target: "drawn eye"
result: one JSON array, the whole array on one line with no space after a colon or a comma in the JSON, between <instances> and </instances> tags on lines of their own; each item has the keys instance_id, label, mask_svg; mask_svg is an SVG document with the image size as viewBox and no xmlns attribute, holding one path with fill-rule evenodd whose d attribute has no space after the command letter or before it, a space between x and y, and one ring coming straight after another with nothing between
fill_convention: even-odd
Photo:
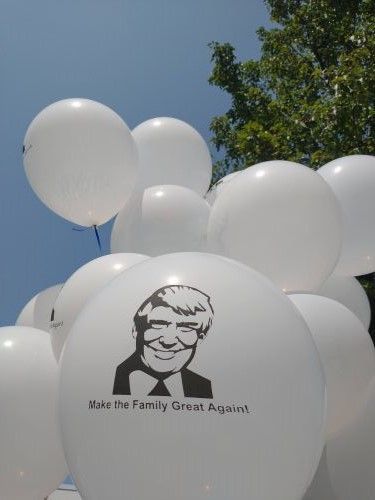
<instances>
[{"instance_id":1,"label":"drawn eye","mask_svg":"<svg viewBox=\"0 0 375 500\"><path fill-rule=\"evenodd\" d=\"M194 331L196 331L196 328L192 327L182 327L178 330L180 330L180 332L184 333L188 333Z\"/></svg>"},{"instance_id":2,"label":"drawn eye","mask_svg":"<svg viewBox=\"0 0 375 500\"><path fill-rule=\"evenodd\" d=\"M149 327L155 330L160 330L166 327L166 325L158 323L154 323L150 322Z\"/></svg>"}]
</instances>

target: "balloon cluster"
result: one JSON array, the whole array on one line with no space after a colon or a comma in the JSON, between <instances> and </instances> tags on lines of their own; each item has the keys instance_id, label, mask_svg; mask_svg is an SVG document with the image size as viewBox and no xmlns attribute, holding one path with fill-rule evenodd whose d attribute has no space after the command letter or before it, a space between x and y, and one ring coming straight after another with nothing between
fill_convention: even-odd
<instances>
[{"instance_id":1,"label":"balloon cluster","mask_svg":"<svg viewBox=\"0 0 375 500\"><path fill-rule=\"evenodd\" d=\"M368 331L371 310L365 291L354 277L375 271L375 234L371 227L375 203L375 157L356 155L337 159L315 171L290 161L268 161L228 175L210 188L212 165L207 143L190 125L172 118L152 118L131 131L114 110L87 99L65 99L45 108L27 129L23 150L25 171L33 190L47 207L73 223L95 228L117 215L112 231L111 253L85 264L63 283L54 286L34 296L20 314L15 327L0 328L0 497L9 500L40 500L57 488L69 469L83 497L90 500L129 498L164 500L219 499L248 500L347 500L353 474L362 500L371 500L375 483L369 465L375 456L375 440L362 438L375 433L375 353Z\"/></svg>"}]
</instances>

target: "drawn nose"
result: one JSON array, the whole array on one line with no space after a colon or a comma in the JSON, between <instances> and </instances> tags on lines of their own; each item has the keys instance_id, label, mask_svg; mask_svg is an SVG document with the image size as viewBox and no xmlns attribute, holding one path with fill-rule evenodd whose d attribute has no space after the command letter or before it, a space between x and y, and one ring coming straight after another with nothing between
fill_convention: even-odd
<instances>
[{"instance_id":1,"label":"drawn nose","mask_svg":"<svg viewBox=\"0 0 375 500\"><path fill-rule=\"evenodd\" d=\"M159 340L159 342L165 349L169 349L173 347L177 344L177 341L172 342L172 341L167 342L164 340Z\"/></svg>"},{"instance_id":2,"label":"drawn nose","mask_svg":"<svg viewBox=\"0 0 375 500\"><path fill-rule=\"evenodd\" d=\"M175 346L178 342L177 333L177 328L172 324L162 330L162 334L159 340L160 344L162 345L166 348Z\"/></svg>"}]
</instances>

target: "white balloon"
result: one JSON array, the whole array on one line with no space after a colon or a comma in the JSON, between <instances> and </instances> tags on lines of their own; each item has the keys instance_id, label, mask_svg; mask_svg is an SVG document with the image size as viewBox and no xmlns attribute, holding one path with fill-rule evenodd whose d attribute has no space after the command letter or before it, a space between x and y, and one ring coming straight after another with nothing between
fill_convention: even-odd
<instances>
[{"instance_id":1,"label":"white balloon","mask_svg":"<svg viewBox=\"0 0 375 500\"><path fill-rule=\"evenodd\" d=\"M61 491L57 491L51 495L48 499L49 500L79 500L81 499L80 494L75 491L63 490Z\"/></svg>"},{"instance_id":2,"label":"white balloon","mask_svg":"<svg viewBox=\"0 0 375 500\"><path fill-rule=\"evenodd\" d=\"M194 253L181 253L157 257L143 262L120 275L88 303L73 326L61 360L60 409L64 447L71 472L82 496L91 500L119 500L125 493L129 498L163 500L197 500L230 498L234 500L300 500L317 467L324 444L325 382L317 351L306 324L285 295L263 276L239 263L213 255Z\"/></svg>"},{"instance_id":3,"label":"white balloon","mask_svg":"<svg viewBox=\"0 0 375 500\"><path fill-rule=\"evenodd\" d=\"M335 265L340 251L341 239L341 228L340 211L333 193L320 176L310 169L296 163L281 161L269 161L248 168L229 182L216 201L211 211L208 229L208 242L210 250L238 260L263 273L274 281L283 291L309 291L317 289L331 273Z\"/></svg>"},{"instance_id":4,"label":"white balloon","mask_svg":"<svg viewBox=\"0 0 375 500\"><path fill-rule=\"evenodd\" d=\"M329 298L315 295L303 294L289 296L292 301L301 313L310 329L317 347L324 369L327 385L328 408L326 433L328 438L335 435L352 422L357 416L368 395L371 383L375 376L375 361L374 346L368 333L361 322L351 311L341 304Z\"/></svg>"},{"instance_id":5,"label":"white balloon","mask_svg":"<svg viewBox=\"0 0 375 500\"><path fill-rule=\"evenodd\" d=\"M333 190L339 202L343 215L343 243L341 255L334 273L349 276L355 276L367 274L375 271L375 233L373 227L373 214L375 210L375 156L353 155L334 160L320 168L318 172L327 182Z\"/></svg>"},{"instance_id":6,"label":"white balloon","mask_svg":"<svg viewBox=\"0 0 375 500\"><path fill-rule=\"evenodd\" d=\"M166 184L171 185L179 185L192 189L202 196L206 193L211 180L212 170L212 164L209 150L202 136L190 125L180 120L166 117L161 117L148 120L137 126L132 132L139 151L140 168L138 186L140 190L153 186Z\"/></svg>"},{"instance_id":7,"label":"white balloon","mask_svg":"<svg viewBox=\"0 0 375 500\"><path fill-rule=\"evenodd\" d=\"M233 180L233 178L240 172L234 172L225 176L215 183L209 190L206 194L205 196L205 200L212 206L217 198L221 192L223 188L225 188L228 182L228 181Z\"/></svg>"},{"instance_id":8,"label":"white balloon","mask_svg":"<svg viewBox=\"0 0 375 500\"><path fill-rule=\"evenodd\" d=\"M362 322L367 331L369 327L371 318L371 310L369 300L365 291L358 281L354 278L345 276L331 275L323 284L321 288L317 291L315 293L335 300L343 304L355 314Z\"/></svg>"},{"instance_id":9,"label":"white balloon","mask_svg":"<svg viewBox=\"0 0 375 500\"><path fill-rule=\"evenodd\" d=\"M147 256L143 255L128 253L120 253L118 254L106 255L91 261L78 269L65 283L54 304L53 313L49 326L53 351L57 359L59 359L67 337L74 322L88 300L110 282L116 276L132 266L148 258Z\"/></svg>"},{"instance_id":10,"label":"white balloon","mask_svg":"<svg viewBox=\"0 0 375 500\"><path fill-rule=\"evenodd\" d=\"M62 283L43 290L34 296L23 308L16 321L16 326L28 326L49 332L50 327L51 315L54 303L63 285Z\"/></svg>"},{"instance_id":11,"label":"white balloon","mask_svg":"<svg viewBox=\"0 0 375 500\"><path fill-rule=\"evenodd\" d=\"M375 488L374 464L375 456L375 384L373 380L369 400L358 416L347 428L332 438L328 440L324 454L313 482L304 500L351 500L355 499L366 500L373 500Z\"/></svg>"},{"instance_id":12,"label":"white balloon","mask_svg":"<svg viewBox=\"0 0 375 500\"><path fill-rule=\"evenodd\" d=\"M206 234L210 208L207 202L190 189L179 186L169 185L151 187L138 195L132 197L122 210L117 217L112 231L111 242L111 252L136 252L143 253L153 256L180 251L201 251L205 249L206 243Z\"/></svg>"},{"instance_id":13,"label":"white balloon","mask_svg":"<svg viewBox=\"0 0 375 500\"><path fill-rule=\"evenodd\" d=\"M303 499L304 500L338 500L333 490L328 471L326 465L326 447L323 453L317 470L312 482L309 487Z\"/></svg>"},{"instance_id":14,"label":"white balloon","mask_svg":"<svg viewBox=\"0 0 375 500\"><path fill-rule=\"evenodd\" d=\"M27 131L24 142L24 163L26 175L33 189L42 202L59 215L77 224L84 226L100 225L112 218L122 207L131 193L135 183L138 164L137 151L130 131L125 123L113 110L97 102L86 99L66 99L55 103L42 110L31 123Z\"/></svg>"},{"instance_id":15,"label":"white balloon","mask_svg":"<svg viewBox=\"0 0 375 500\"><path fill-rule=\"evenodd\" d=\"M0 498L6 500L40 500L46 497L56 489L68 473L61 443L56 410L58 367L51 348L49 335L43 331L28 327L13 326L0 328L0 443Z\"/></svg>"}]
</instances>

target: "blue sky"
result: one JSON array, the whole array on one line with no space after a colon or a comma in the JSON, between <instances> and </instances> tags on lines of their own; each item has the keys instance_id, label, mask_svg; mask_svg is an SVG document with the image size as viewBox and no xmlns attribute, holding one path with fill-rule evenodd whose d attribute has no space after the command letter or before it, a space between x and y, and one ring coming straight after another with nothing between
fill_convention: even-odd
<instances>
[{"instance_id":1,"label":"blue sky","mask_svg":"<svg viewBox=\"0 0 375 500\"><path fill-rule=\"evenodd\" d=\"M260 25L268 25L268 16L262 0L2 0L0 15L0 129L1 133L0 168L1 245L0 316L1 326L13 324L21 308L38 291L65 280L80 266L99 255L92 231L74 232L71 224L48 210L36 197L27 183L22 164L22 143L28 124L39 111L56 100L71 97L87 97L104 103L119 113L131 128L149 118L157 116L173 116L189 122L209 141L210 135L208 128L212 117L225 111L229 105L228 97L206 83L211 67L208 43L213 40L230 42L237 47L240 58L250 58L259 56L259 45L255 32ZM101 230L105 253L109 251L109 237L112 223L108 223Z\"/></svg>"}]
</instances>

